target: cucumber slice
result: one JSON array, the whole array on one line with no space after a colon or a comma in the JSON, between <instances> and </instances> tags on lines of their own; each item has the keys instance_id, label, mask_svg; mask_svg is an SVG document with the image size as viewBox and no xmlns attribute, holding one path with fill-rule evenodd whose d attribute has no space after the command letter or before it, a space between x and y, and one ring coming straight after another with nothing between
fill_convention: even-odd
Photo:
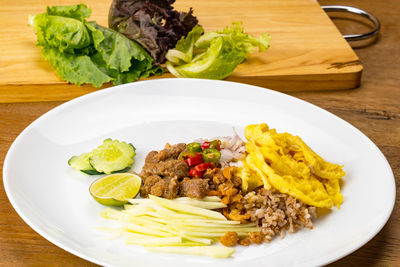
<instances>
[{"instance_id":1,"label":"cucumber slice","mask_svg":"<svg viewBox=\"0 0 400 267\"><path fill-rule=\"evenodd\" d=\"M94 175L105 174L102 172L98 172L98 171L94 169L92 170L79 170L82 172L89 175Z\"/></svg>"},{"instance_id":2,"label":"cucumber slice","mask_svg":"<svg viewBox=\"0 0 400 267\"><path fill-rule=\"evenodd\" d=\"M131 144L125 142L121 142L117 140L107 139L98 148L94 149L89 157L89 162L92 167L98 172L102 172L108 174L115 172L125 171L130 168L133 162L133 158L136 154L135 151L135 147Z\"/></svg>"},{"instance_id":3,"label":"cucumber slice","mask_svg":"<svg viewBox=\"0 0 400 267\"><path fill-rule=\"evenodd\" d=\"M89 160L90 157L92 153L83 153L82 155L76 156L71 157L68 161L68 164L73 168L80 171L90 175L94 175L101 174L101 173L97 171L90 165Z\"/></svg>"}]
</instances>

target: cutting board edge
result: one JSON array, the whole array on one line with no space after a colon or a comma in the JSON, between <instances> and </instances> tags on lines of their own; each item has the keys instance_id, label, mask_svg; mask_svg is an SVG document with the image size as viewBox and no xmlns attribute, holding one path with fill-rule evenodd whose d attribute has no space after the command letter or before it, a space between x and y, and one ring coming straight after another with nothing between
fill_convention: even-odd
<instances>
[{"instance_id":1,"label":"cutting board edge","mask_svg":"<svg viewBox=\"0 0 400 267\"><path fill-rule=\"evenodd\" d=\"M240 82L258 86L278 91L287 92L312 91L341 90L358 88L361 85L362 69L360 70L356 72L330 74L328 78L327 75L304 74L294 75L261 76L254 76L244 77L232 76L227 79L229 81Z\"/></svg>"},{"instance_id":2,"label":"cutting board edge","mask_svg":"<svg viewBox=\"0 0 400 267\"><path fill-rule=\"evenodd\" d=\"M230 76L225 80L248 84L283 92L315 91L340 90L357 88L361 84L362 68L356 72L331 74L330 78L325 75L313 75L315 74L302 75L256 76L246 77ZM0 85L0 103L42 102L67 101L86 94L107 88L112 87L112 84L108 84L100 88L95 88L90 85L75 86L64 82L56 82L58 83L40 84L16 84ZM153 78L171 78L171 75L164 75L162 76ZM40 93L37 91L43 91Z\"/></svg>"}]
</instances>

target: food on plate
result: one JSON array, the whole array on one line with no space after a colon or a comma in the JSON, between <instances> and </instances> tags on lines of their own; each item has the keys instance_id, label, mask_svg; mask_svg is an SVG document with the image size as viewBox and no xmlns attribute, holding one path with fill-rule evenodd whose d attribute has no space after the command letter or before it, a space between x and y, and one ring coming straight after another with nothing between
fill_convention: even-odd
<instances>
[{"instance_id":1,"label":"food on plate","mask_svg":"<svg viewBox=\"0 0 400 267\"><path fill-rule=\"evenodd\" d=\"M198 22L191 9L187 12L179 12L173 9L172 5L176 0L121 0L113 0L112 4L109 11L109 27L123 34L130 39L135 41L142 45L152 56L156 64L164 63L166 53L169 49L174 48L178 40L187 35Z\"/></svg>"},{"instance_id":2,"label":"food on plate","mask_svg":"<svg viewBox=\"0 0 400 267\"><path fill-rule=\"evenodd\" d=\"M123 172L128 171L133 163L133 159L136 154L135 152L135 148L132 144L118 141L118 140L107 139L103 141L103 144L99 146L95 149L88 153L83 153L78 156L74 156L69 159L68 164L75 169L90 175L103 174L103 173L108 174L118 172Z\"/></svg>"},{"instance_id":3,"label":"food on plate","mask_svg":"<svg viewBox=\"0 0 400 267\"><path fill-rule=\"evenodd\" d=\"M277 133L275 129L270 129L267 124L248 125L245 130L245 136L248 141L246 144L247 155L241 172L243 181L244 189L248 189L250 183L250 188L263 184L266 189L274 188L283 193L288 194L309 205L324 208L339 207L343 200L340 190L339 180L346 174L340 165L327 162L318 155L309 147L304 142L300 137L292 135L288 133Z\"/></svg>"},{"instance_id":4,"label":"food on plate","mask_svg":"<svg viewBox=\"0 0 400 267\"><path fill-rule=\"evenodd\" d=\"M235 195L229 199L228 207L223 210L223 214L228 218L232 220L244 222L251 222L261 227L261 232L256 235L251 235L238 241L238 244L246 246L250 244L258 244L271 241L276 236L284 237L286 232L293 233L302 228L306 228L313 229L312 219L316 217L316 211L315 207L306 204L287 194L281 193L274 189L268 190L262 187L249 192Z\"/></svg>"},{"instance_id":5,"label":"food on plate","mask_svg":"<svg viewBox=\"0 0 400 267\"><path fill-rule=\"evenodd\" d=\"M47 7L47 12L29 17L29 24L34 30L37 36L37 46L41 47L42 56L49 61L52 66L60 77L69 82L78 85L87 83L99 88L102 84L112 81L115 85L134 81L156 74L162 73L162 68L153 65L153 58L137 43L114 30L103 27L94 22L86 22L91 13L91 9L82 3L78 5Z\"/></svg>"},{"instance_id":6,"label":"food on plate","mask_svg":"<svg viewBox=\"0 0 400 267\"><path fill-rule=\"evenodd\" d=\"M90 159L91 153L81 153L83 154L77 156L73 156L68 160L68 164L73 168L82 172L90 175L94 175L101 174L101 173L94 169L92 165L90 165Z\"/></svg>"},{"instance_id":7,"label":"food on plate","mask_svg":"<svg viewBox=\"0 0 400 267\"><path fill-rule=\"evenodd\" d=\"M170 49L166 55L167 60L166 67L175 77L217 79L222 79L230 75L236 67L246 59L249 54L253 52L256 48L261 52L268 48L271 38L269 34L263 34L257 38L245 33L243 28L240 23L233 23L232 26L224 29L205 33L202 27L198 25L194 27L192 31L185 37L178 41L174 49Z\"/></svg>"},{"instance_id":8,"label":"food on plate","mask_svg":"<svg viewBox=\"0 0 400 267\"><path fill-rule=\"evenodd\" d=\"M230 250L218 250L217 254L210 254L210 249L198 247L212 245L217 240L225 247L244 246L269 242L276 236L284 237L287 232L293 233L302 228L313 229L313 219L317 217L317 208L326 208L339 207L343 200L340 190L340 181L344 176L343 166L328 162L313 151L300 137L270 129L266 123L249 125L245 129L245 143L235 131L234 136L195 140L189 143L166 144L163 150L149 152L139 175L142 180L139 198L129 200L130 204L125 205L123 210L106 209L101 215L106 218L118 220L121 227L117 229L108 229L107 231L128 237L127 243L152 247L152 251L161 251L175 253L181 251L176 246L185 248L181 252L216 257L227 257L234 253ZM194 245L197 248L186 248Z\"/></svg>"},{"instance_id":9,"label":"food on plate","mask_svg":"<svg viewBox=\"0 0 400 267\"><path fill-rule=\"evenodd\" d=\"M219 212L213 210L227 207L216 197L205 197L201 199L195 199L184 197L171 200L150 195L148 199L134 199L128 200L132 203L125 205L123 210L107 209L101 212L102 216L107 219L118 220L119 228L108 228L102 227L101 230L120 236L126 237L126 243L141 245L151 250L158 250L154 247L165 247L162 252L179 253L178 248L187 251L183 253L223 258L230 256L235 250L231 248L218 246L208 247L204 247L215 243L216 239L224 237L226 232L235 232L238 237L246 236L250 233L255 234L261 230L253 223L242 224L236 221L230 221ZM184 247L192 247L191 250Z\"/></svg>"},{"instance_id":10,"label":"food on plate","mask_svg":"<svg viewBox=\"0 0 400 267\"><path fill-rule=\"evenodd\" d=\"M111 206L121 206L129 202L127 200L134 198L139 192L141 184L141 179L138 175L130 173L118 173L105 176L94 181L89 187L89 191L95 200L101 204Z\"/></svg>"},{"instance_id":11,"label":"food on plate","mask_svg":"<svg viewBox=\"0 0 400 267\"><path fill-rule=\"evenodd\" d=\"M143 180L143 184L141 190L141 196L146 198L149 194L170 199L176 198L178 196L185 196L193 198L202 198L210 193L210 189L215 189L215 184L211 181L213 175L222 175L222 171L219 167L223 155L230 163L234 160L233 155L234 148L229 147L230 141L237 142L235 138L228 137L221 140L211 140L212 142L207 141L195 142L189 144L181 143L174 145L167 144L163 150L159 151L152 151L146 156L145 163L140 174ZM241 183L238 178L233 178L234 185L239 186ZM244 155L236 153L238 159ZM198 152L193 151L193 146L196 146Z\"/></svg>"},{"instance_id":12,"label":"food on plate","mask_svg":"<svg viewBox=\"0 0 400 267\"><path fill-rule=\"evenodd\" d=\"M180 187L180 183L177 179L181 180L185 177L189 177L189 168L183 159L179 159L179 155L186 149L186 144L182 143L172 146L167 144L163 150L159 151L152 151L146 156L145 163L139 176L142 178L143 182L140 192L141 197L148 197L150 194L170 199L176 198L178 195ZM203 189L204 184L199 179L198 188L199 199L203 197L205 189Z\"/></svg>"}]
</instances>

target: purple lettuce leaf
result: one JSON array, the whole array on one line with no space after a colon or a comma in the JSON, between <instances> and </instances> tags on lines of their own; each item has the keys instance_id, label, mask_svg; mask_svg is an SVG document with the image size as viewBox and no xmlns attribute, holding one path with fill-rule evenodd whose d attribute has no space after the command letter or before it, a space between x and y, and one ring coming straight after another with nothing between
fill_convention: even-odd
<instances>
[{"instance_id":1,"label":"purple lettuce leaf","mask_svg":"<svg viewBox=\"0 0 400 267\"><path fill-rule=\"evenodd\" d=\"M172 5L175 0L113 0L109 14L109 27L120 32L130 39L134 40L143 46L151 55L155 59L155 64L159 64L165 62L165 55L168 50L175 47L178 40L187 35L198 22L191 9L187 12L179 12L173 9Z\"/></svg>"}]
</instances>

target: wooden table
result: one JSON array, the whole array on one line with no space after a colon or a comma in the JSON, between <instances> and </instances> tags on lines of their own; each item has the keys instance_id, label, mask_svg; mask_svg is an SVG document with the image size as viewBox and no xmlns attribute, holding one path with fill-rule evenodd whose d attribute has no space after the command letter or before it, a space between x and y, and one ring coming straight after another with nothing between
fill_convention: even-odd
<instances>
[{"instance_id":1,"label":"wooden table","mask_svg":"<svg viewBox=\"0 0 400 267\"><path fill-rule=\"evenodd\" d=\"M351 5L371 12L379 18L382 24L382 33L376 42L363 47L363 44L354 44L356 52L364 67L362 83L359 88L351 90L315 92L298 92L290 94L319 106L337 115L355 126L368 136L380 148L387 158L393 170L397 183L400 177L400 32L398 28L398 15L400 11L400 5L397 0L378 1L368 0L347 1L341 0L332 1L320 0L321 4L336 4ZM93 265L61 249L44 239L30 228L17 214L9 202L2 185L0 187L0 266L93 266ZM360 249L348 256L330 265L335 266L400 266L400 236L399 185L397 185L397 198L393 213L386 225L377 236ZM64 102L38 102L4 103L0 103L0 175L7 150L20 132L40 115L59 105ZM362 25L349 24L347 20L335 20L341 32L348 33L365 29Z\"/></svg>"}]
</instances>

